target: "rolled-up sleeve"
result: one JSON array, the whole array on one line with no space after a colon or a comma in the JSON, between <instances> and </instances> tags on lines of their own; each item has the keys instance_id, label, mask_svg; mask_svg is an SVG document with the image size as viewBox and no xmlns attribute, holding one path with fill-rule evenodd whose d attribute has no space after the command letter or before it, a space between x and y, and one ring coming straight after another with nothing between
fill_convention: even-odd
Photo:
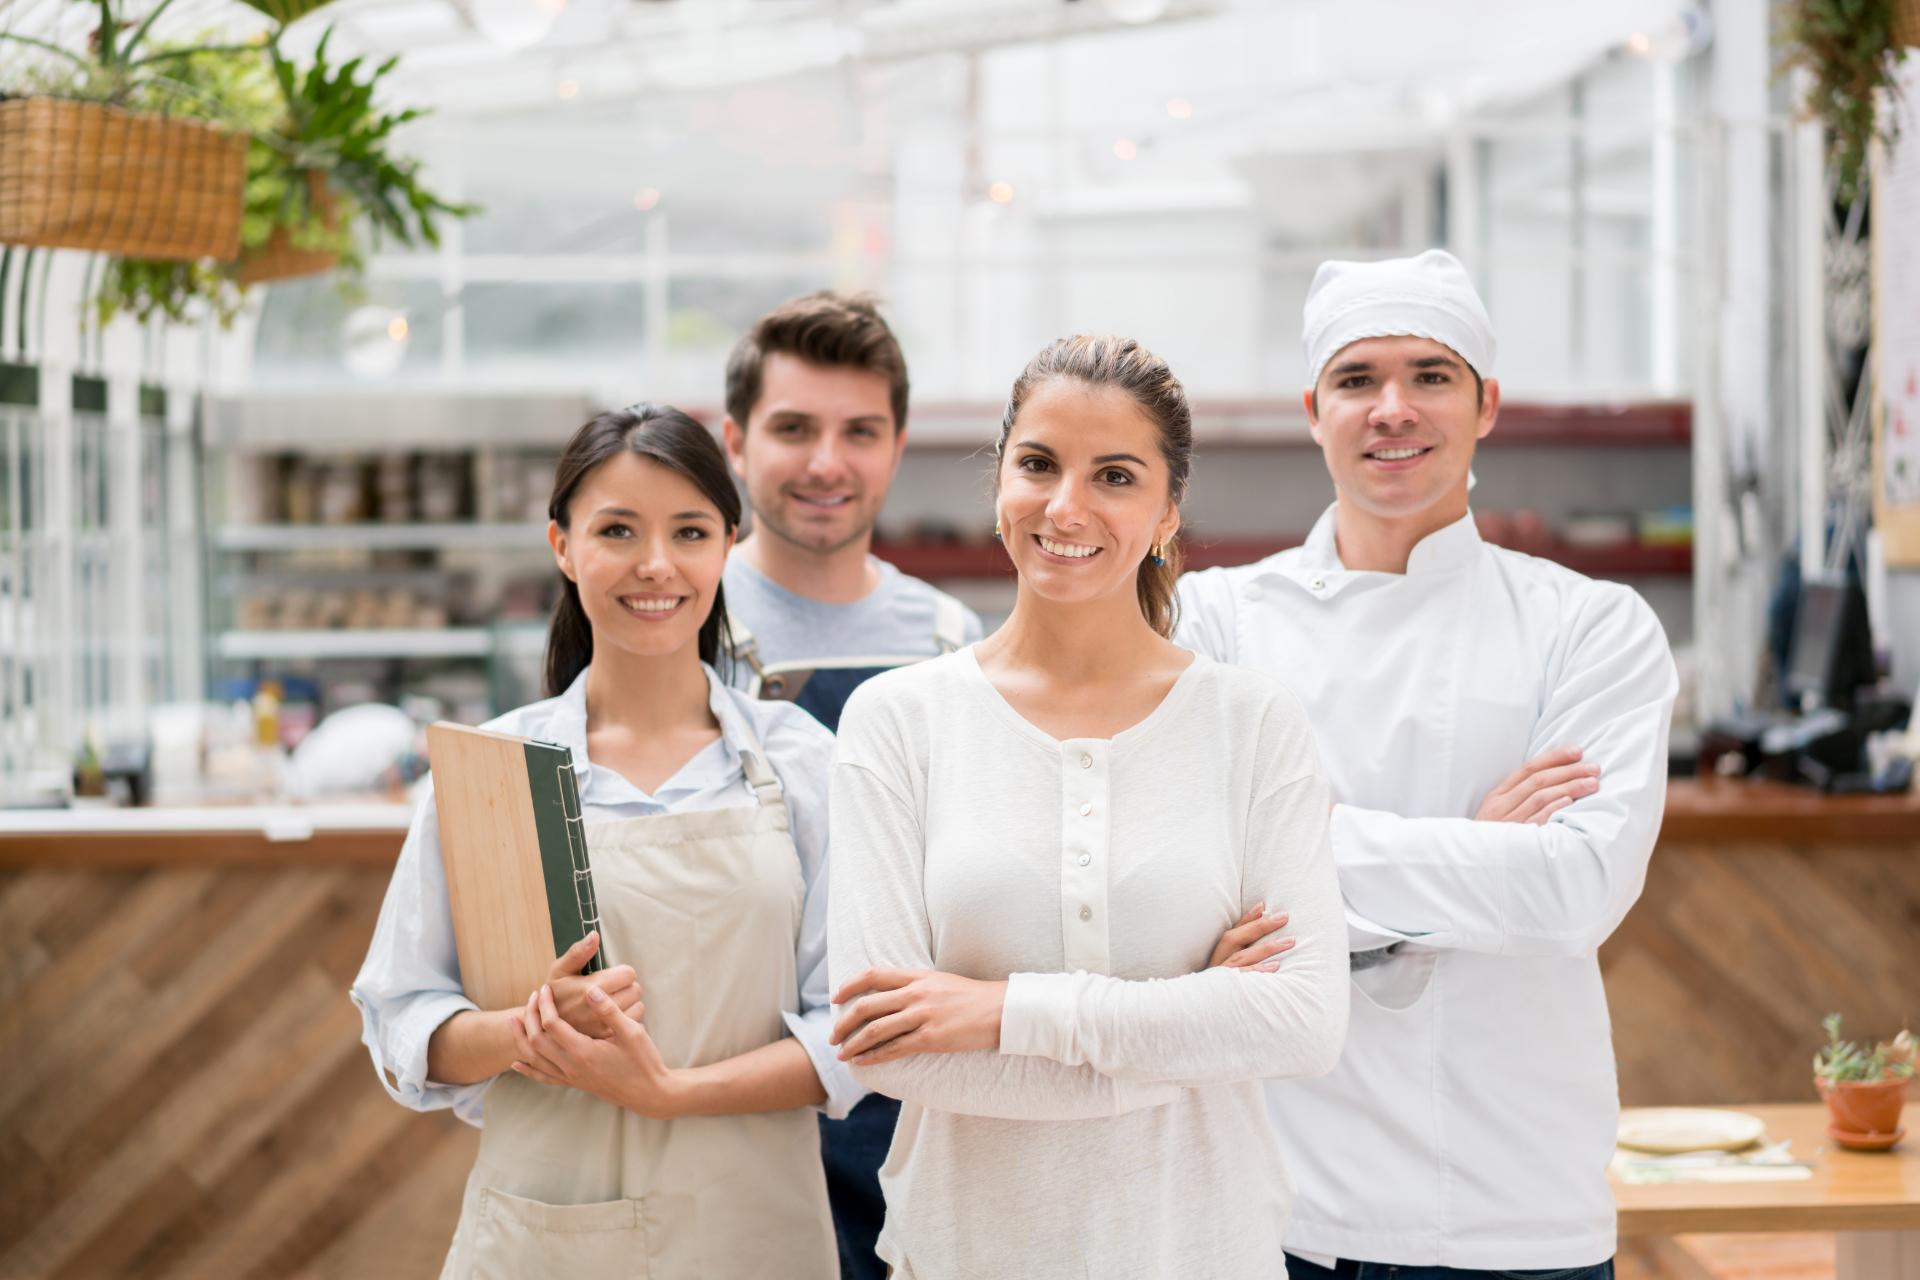
<instances>
[{"instance_id":1,"label":"rolled-up sleeve","mask_svg":"<svg viewBox=\"0 0 1920 1280\"><path fill-rule=\"evenodd\" d=\"M468 1123L480 1124L487 1081L468 1085L441 1085L427 1079L428 1045L435 1030L454 1014L477 1007L462 990L443 860L438 842L437 814L430 789L419 806L397 861L366 958L352 986L350 996L362 1015L364 1041L382 1084L396 1101L420 1112L449 1108Z\"/></svg>"}]
</instances>

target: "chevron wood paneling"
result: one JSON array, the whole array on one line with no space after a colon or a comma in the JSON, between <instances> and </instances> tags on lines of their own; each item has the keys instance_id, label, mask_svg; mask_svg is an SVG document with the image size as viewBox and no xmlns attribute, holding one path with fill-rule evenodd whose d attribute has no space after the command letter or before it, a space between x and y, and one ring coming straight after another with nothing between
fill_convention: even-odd
<instances>
[{"instance_id":1,"label":"chevron wood paneling","mask_svg":"<svg viewBox=\"0 0 1920 1280\"><path fill-rule=\"evenodd\" d=\"M447 1114L419 1115L393 1104L374 1076L346 990L366 947L387 877L384 868L309 866L285 869L28 870L0 875L0 1041L8 1048L0 1080L0 1277L314 1277L434 1276L443 1256L478 1135Z\"/></svg>"},{"instance_id":2,"label":"chevron wood paneling","mask_svg":"<svg viewBox=\"0 0 1920 1280\"><path fill-rule=\"evenodd\" d=\"M1920 838L1907 843L1821 847L1759 844L1663 845L1655 852L1642 898L1600 953L1612 1018L1622 1100L1625 1105L1762 1103L1814 1099L1810 1060L1824 1038L1819 1021L1828 1011L1840 1011L1851 1034L1880 1038L1908 1025L1920 1030Z\"/></svg>"},{"instance_id":3,"label":"chevron wood paneling","mask_svg":"<svg viewBox=\"0 0 1920 1280\"><path fill-rule=\"evenodd\" d=\"M392 1103L375 1079L346 990L366 949L388 874L378 863L308 859L289 867L164 865L142 870L23 868L0 871L0 1189L0 1277L434 1277L443 1257L478 1134L445 1113L421 1116ZM1807 1068L1825 1011L1838 1008L1863 1033L1920 1020L1920 841L1853 847L1673 844L1656 852L1641 902L1602 952L1625 1103L1759 1103L1812 1097ZM1676 1253L1664 1274L1687 1274Z\"/></svg>"}]
</instances>

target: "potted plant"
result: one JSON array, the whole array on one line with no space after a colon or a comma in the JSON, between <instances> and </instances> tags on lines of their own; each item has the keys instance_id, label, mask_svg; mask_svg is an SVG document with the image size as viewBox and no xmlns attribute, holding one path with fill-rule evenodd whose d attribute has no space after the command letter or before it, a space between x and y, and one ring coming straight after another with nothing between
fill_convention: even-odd
<instances>
[{"instance_id":1,"label":"potted plant","mask_svg":"<svg viewBox=\"0 0 1920 1280\"><path fill-rule=\"evenodd\" d=\"M1808 70L1812 81L1807 108L1826 130L1828 162L1836 181L1836 200L1850 206L1860 193L1869 147L1877 133L1889 142L1897 128L1897 113L1880 116L1877 99L1881 91L1897 92L1897 70L1908 46L1920 41L1920 0L1790 0L1783 6L1781 35L1788 47L1786 64Z\"/></svg>"},{"instance_id":2,"label":"potted plant","mask_svg":"<svg viewBox=\"0 0 1920 1280\"><path fill-rule=\"evenodd\" d=\"M197 303L227 324L237 315L249 285L346 266L350 277L359 267L355 231L362 226L405 243L438 243L437 217L467 215L473 208L444 202L420 183L416 166L391 152L389 134L422 113L379 109L372 99L395 58L366 73L359 58L332 65L323 36L310 66L297 68L280 51L284 25L324 6L327 0L241 0L278 23L273 31L235 45L204 38L164 44L152 38L154 23L174 0L160 0L136 25L121 16L126 0L97 0L100 18L85 55L21 33L0 34L54 56L39 67L12 71L0 87L0 243L91 249L111 255L94 296L102 323L124 310L143 320L159 315L182 320ZM166 150L149 125L186 127L197 145L211 138L221 147L218 183L208 178L211 163ZM87 114L105 111L110 128Z\"/></svg>"},{"instance_id":3,"label":"potted plant","mask_svg":"<svg viewBox=\"0 0 1920 1280\"><path fill-rule=\"evenodd\" d=\"M0 32L0 38L37 49L55 58L53 65L10 79L0 115L0 242L38 247L86 249L176 261L232 258L238 252L246 135L205 118L165 92L180 52L148 47L153 25L172 0L163 0L137 24L120 17L112 0L98 0L99 22L85 55L15 31Z\"/></svg>"},{"instance_id":4,"label":"potted plant","mask_svg":"<svg viewBox=\"0 0 1920 1280\"><path fill-rule=\"evenodd\" d=\"M380 81L397 66L398 56L389 57L360 79L361 58L354 58L336 66L327 61L331 29L318 42L311 65L303 72L282 55L276 41L267 45L273 73L283 96L285 115L269 141L280 157L279 175L292 181L283 199L279 228L289 231L289 247L347 255L352 247L344 228L356 218L366 220L376 236L391 236L404 245L439 245L437 217L468 217L478 206L446 202L420 184L417 164L394 156L386 142L394 130L426 114L415 108L387 114L373 105ZM298 206L308 239L302 243L299 226L284 218L285 210Z\"/></svg>"},{"instance_id":5,"label":"potted plant","mask_svg":"<svg viewBox=\"0 0 1920 1280\"><path fill-rule=\"evenodd\" d=\"M236 315L250 285L345 267L350 281L362 267L354 233L357 225L405 244L438 244L438 217L467 217L475 206L447 203L422 185L417 165L393 154L388 139L394 130L424 114L412 108L389 113L373 104L378 84L398 63L391 57L365 74L359 57L336 64L327 58L331 30L318 42L310 65L303 70L283 55L276 36L263 41L252 64L208 66L198 57L185 60L185 72L206 73L212 82L196 85L244 116L251 134L238 261L230 264L181 264L122 257L109 265L96 298L104 321L124 308L143 320L159 313L181 319L191 301L203 302L225 324Z\"/></svg>"},{"instance_id":6,"label":"potted plant","mask_svg":"<svg viewBox=\"0 0 1920 1280\"><path fill-rule=\"evenodd\" d=\"M1916 1042L1911 1032L1903 1030L1892 1042L1878 1043L1870 1053L1855 1043L1840 1039L1841 1015L1832 1012L1822 1021L1829 1041L1813 1060L1815 1083L1829 1109L1828 1135L1844 1148L1860 1150L1884 1150L1897 1143L1905 1133L1899 1122L1907 1085L1915 1070Z\"/></svg>"}]
</instances>

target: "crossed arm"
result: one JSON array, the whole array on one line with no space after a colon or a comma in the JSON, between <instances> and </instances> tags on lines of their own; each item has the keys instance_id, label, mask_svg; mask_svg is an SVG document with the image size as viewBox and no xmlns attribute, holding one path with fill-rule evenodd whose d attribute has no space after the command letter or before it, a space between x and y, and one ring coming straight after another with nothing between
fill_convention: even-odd
<instances>
[{"instance_id":1,"label":"crossed arm","mask_svg":"<svg viewBox=\"0 0 1920 1280\"><path fill-rule=\"evenodd\" d=\"M835 974L852 974L835 995L843 1008L835 1035L861 1082L879 1092L943 1111L1004 1118L1065 1119L1111 1115L1172 1100L1182 1088L1234 1079L1315 1074L1331 1069L1344 1035L1347 989L1338 897L1326 840L1327 801L1317 773L1281 785L1256 805L1250 828L1265 833L1247 867L1250 883L1269 885L1268 900L1287 902L1297 945L1276 963L1256 944L1244 960L1177 977L1135 982L1088 973L1016 974L1004 982L983 982L935 972L922 887L924 838L911 805L871 769L845 760L834 769L833 796L841 884L858 888L836 895L830 940ZM1254 904L1214 952L1270 926Z\"/></svg>"}]
</instances>

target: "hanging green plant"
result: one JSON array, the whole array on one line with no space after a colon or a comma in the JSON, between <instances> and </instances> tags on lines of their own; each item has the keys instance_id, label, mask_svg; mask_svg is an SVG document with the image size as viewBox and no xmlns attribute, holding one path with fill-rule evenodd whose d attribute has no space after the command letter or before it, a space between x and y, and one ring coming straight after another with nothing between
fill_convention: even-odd
<instances>
[{"instance_id":1,"label":"hanging green plant","mask_svg":"<svg viewBox=\"0 0 1920 1280\"><path fill-rule=\"evenodd\" d=\"M239 258L232 262L178 261L122 256L109 259L93 299L102 325L124 311L143 322L159 317L185 322L198 302L223 325L231 324L244 305L245 293L234 266L271 239L274 225L284 222L305 230L303 211L290 206L282 197L284 160L267 140L285 112L263 41L233 49L211 48L203 41L170 46L166 80L139 86L129 104L141 109L190 109L246 132L247 142L239 224Z\"/></svg>"},{"instance_id":2,"label":"hanging green plant","mask_svg":"<svg viewBox=\"0 0 1920 1280\"><path fill-rule=\"evenodd\" d=\"M1906 49L1894 38L1895 0L1788 0L1781 10L1780 35L1787 46L1786 65L1809 71L1812 81L1807 108L1826 130L1828 165L1836 180L1836 200L1850 206L1860 194L1870 146L1877 134L1890 143L1897 132L1898 112L1888 112L1884 124L1877 109L1880 92L1898 96L1897 68Z\"/></svg>"},{"instance_id":3,"label":"hanging green plant","mask_svg":"<svg viewBox=\"0 0 1920 1280\"><path fill-rule=\"evenodd\" d=\"M114 0L98 0L100 22L84 55L32 37L0 34L53 55L55 59L0 80L0 99L32 95L219 125L245 136L244 173L224 251L214 256L188 250L161 257L125 252L110 258L95 298L102 323L123 311L142 319L188 319L199 304L226 325L238 315L251 284L338 267L344 287L352 291L364 266L358 232L408 245L438 243L440 218L468 216L476 207L447 202L422 185L417 164L391 152L390 135L425 113L415 110L384 111L373 103L380 83L398 65L396 56L366 72L360 57L336 64L328 59L331 29L319 41L309 66L299 67L283 54L279 41L284 25L325 6L328 0L241 0L280 25L272 32L242 43L223 43L210 34L191 41L157 44L151 40L153 24L174 0L162 0L137 23L123 16ZM113 243L70 239L37 241L113 251ZM4 200L0 200L0 230L6 227Z\"/></svg>"},{"instance_id":4,"label":"hanging green plant","mask_svg":"<svg viewBox=\"0 0 1920 1280\"><path fill-rule=\"evenodd\" d=\"M288 112L278 137L289 165L296 171L323 173L331 190L352 201L378 234L390 235L404 245L439 245L438 217L464 218L477 211L478 205L447 203L420 184L417 163L396 157L388 148L388 138L396 129L427 114L415 108L387 114L373 104L379 82L397 67L398 55L387 58L362 79L358 76L364 60L356 57L334 66L327 57L332 28L321 37L304 74L270 41L268 51Z\"/></svg>"}]
</instances>

